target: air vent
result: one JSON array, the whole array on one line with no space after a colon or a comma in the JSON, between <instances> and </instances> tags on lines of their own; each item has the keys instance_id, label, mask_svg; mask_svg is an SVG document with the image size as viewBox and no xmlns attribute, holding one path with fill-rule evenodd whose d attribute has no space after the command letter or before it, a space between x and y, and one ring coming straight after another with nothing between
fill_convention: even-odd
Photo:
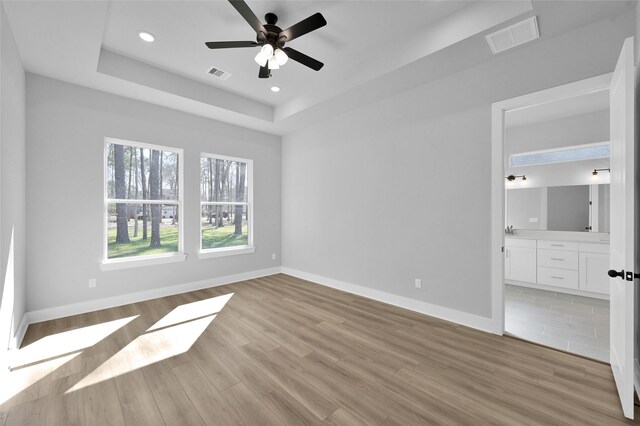
<instances>
[{"instance_id":1,"label":"air vent","mask_svg":"<svg viewBox=\"0 0 640 426\"><path fill-rule=\"evenodd\" d=\"M493 53L496 54L520 45L533 40L539 38L539 32L536 18L534 15L533 17L500 30L486 36L486 39Z\"/></svg>"},{"instance_id":2,"label":"air vent","mask_svg":"<svg viewBox=\"0 0 640 426\"><path fill-rule=\"evenodd\" d=\"M229 72L227 72L215 67L213 67L207 72L211 75L219 79L224 80L228 79L231 75Z\"/></svg>"}]
</instances>

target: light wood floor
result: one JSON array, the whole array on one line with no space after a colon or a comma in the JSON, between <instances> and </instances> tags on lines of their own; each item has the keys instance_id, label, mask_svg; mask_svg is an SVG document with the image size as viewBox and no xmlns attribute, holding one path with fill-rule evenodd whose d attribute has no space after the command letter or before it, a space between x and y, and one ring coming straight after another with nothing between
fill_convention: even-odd
<instances>
[{"instance_id":1,"label":"light wood floor","mask_svg":"<svg viewBox=\"0 0 640 426\"><path fill-rule=\"evenodd\" d=\"M17 361L21 365L0 381L5 394L0 410L0 425L50 424L71 425L127 424L172 425L220 424L227 425L289 424L366 425L460 424L553 424L608 425L624 423L610 369L607 365L505 337L491 335L283 275L272 276L47 322L30 325Z\"/></svg>"}]
</instances>

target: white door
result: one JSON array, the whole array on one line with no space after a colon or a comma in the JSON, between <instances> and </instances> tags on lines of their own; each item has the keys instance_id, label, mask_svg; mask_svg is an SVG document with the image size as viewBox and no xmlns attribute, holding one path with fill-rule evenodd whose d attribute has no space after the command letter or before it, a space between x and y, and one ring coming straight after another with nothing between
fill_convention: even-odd
<instances>
[{"instance_id":1,"label":"white door","mask_svg":"<svg viewBox=\"0 0 640 426\"><path fill-rule=\"evenodd\" d=\"M610 275L617 271L621 275L610 278L610 362L624 413L626 417L633 419L634 411L634 321L634 282L633 278L634 264L634 190L634 114L635 74L633 37L625 41L612 78L610 94L611 179L610 192L611 219L610 236ZM628 272L632 275L628 281Z\"/></svg>"}]
</instances>

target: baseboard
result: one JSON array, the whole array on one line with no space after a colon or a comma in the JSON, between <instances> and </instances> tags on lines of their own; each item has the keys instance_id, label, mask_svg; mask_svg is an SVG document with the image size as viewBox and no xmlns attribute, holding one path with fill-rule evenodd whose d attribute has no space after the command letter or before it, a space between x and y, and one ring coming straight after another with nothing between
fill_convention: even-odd
<instances>
[{"instance_id":1,"label":"baseboard","mask_svg":"<svg viewBox=\"0 0 640 426\"><path fill-rule=\"evenodd\" d=\"M280 272L280 267L270 268L203 280L165 287L139 292L92 300L61 306L32 311L26 313L23 319L24 327L23 336L28 324L40 322L114 307L177 294L198 290L266 276L276 274Z\"/></svg>"},{"instance_id":2,"label":"baseboard","mask_svg":"<svg viewBox=\"0 0 640 426\"><path fill-rule=\"evenodd\" d=\"M17 330L16 330L15 334L12 334L8 343L8 348L3 348L0 352L0 376L12 366L13 356L18 349L21 345L25 335L28 325L28 319L26 313L25 313L22 318Z\"/></svg>"},{"instance_id":3,"label":"baseboard","mask_svg":"<svg viewBox=\"0 0 640 426\"><path fill-rule=\"evenodd\" d=\"M322 285L351 293L382 302L441 319L459 324L486 332L493 333L495 326L492 319L424 302L358 285L345 282L330 278L301 271L286 267L282 267L281 272L288 275Z\"/></svg>"},{"instance_id":4,"label":"baseboard","mask_svg":"<svg viewBox=\"0 0 640 426\"><path fill-rule=\"evenodd\" d=\"M23 316L19 326L14 337L12 350L17 350L21 345L25 335L27 329L29 324L27 312Z\"/></svg>"}]
</instances>

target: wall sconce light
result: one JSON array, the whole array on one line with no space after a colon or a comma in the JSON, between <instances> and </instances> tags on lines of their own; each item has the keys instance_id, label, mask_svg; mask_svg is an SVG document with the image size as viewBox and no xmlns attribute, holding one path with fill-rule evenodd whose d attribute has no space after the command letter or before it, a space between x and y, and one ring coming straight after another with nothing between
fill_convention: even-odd
<instances>
[{"instance_id":1,"label":"wall sconce light","mask_svg":"<svg viewBox=\"0 0 640 426\"><path fill-rule=\"evenodd\" d=\"M520 177L523 180L521 181L526 181L526 176L524 175L510 175L505 178L510 182L516 181L515 180L515 179Z\"/></svg>"},{"instance_id":2,"label":"wall sconce light","mask_svg":"<svg viewBox=\"0 0 640 426\"><path fill-rule=\"evenodd\" d=\"M597 176L599 171L606 171L610 172L610 169L608 168L603 168L601 169L594 169L594 171L592 173L593 176Z\"/></svg>"}]
</instances>

